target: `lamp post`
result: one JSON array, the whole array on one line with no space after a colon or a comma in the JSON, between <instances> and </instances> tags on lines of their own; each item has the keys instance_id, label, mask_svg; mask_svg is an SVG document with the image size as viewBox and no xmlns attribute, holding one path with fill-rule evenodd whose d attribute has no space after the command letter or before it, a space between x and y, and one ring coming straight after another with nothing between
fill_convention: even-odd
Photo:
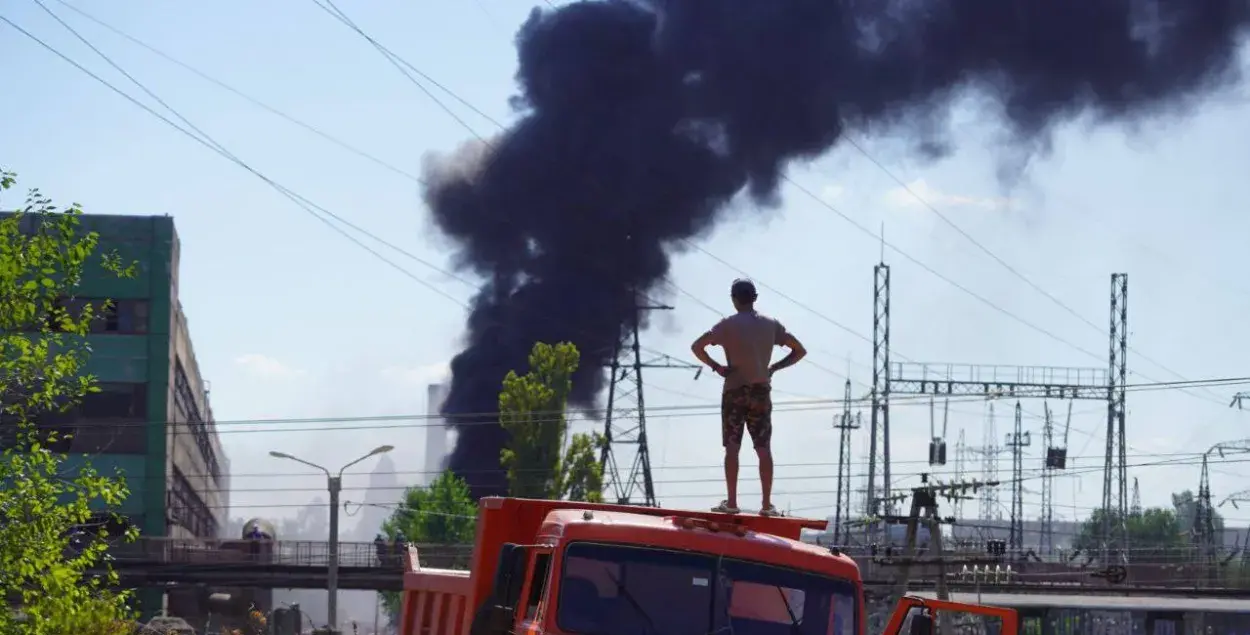
<instances>
[{"instance_id":1,"label":"lamp post","mask_svg":"<svg viewBox=\"0 0 1250 635\"><path fill-rule=\"evenodd\" d=\"M390 445L381 445L365 455L346 464L334 475L326 468L283 452L269 451L270 456L277 458L291 460L315 468L326 474L330 508L329 527L327 582L328 591L327 614L328 626L332 629L337 629L338 545L339 496L341 489L341 478L345 470L371 457L391 451L395 448Z\"/></svg>"}]
</instances>

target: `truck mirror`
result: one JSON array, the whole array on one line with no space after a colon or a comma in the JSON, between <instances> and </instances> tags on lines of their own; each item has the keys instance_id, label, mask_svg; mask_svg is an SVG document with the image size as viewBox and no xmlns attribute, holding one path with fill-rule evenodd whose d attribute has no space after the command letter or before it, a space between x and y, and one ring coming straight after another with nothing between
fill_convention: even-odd
<instances>
[{"instance_id":1,"label":"truck mirror","mask_svg":"<svg viewBox=\"0 0 1250 635\"><path fill-rule=\"evenodd\" d=\"M931 615L923 613L915 613L911 619L910 631L909 635L933 635L934 630L933 625L933 619Z\"/></svg>"},{"instance_id":2,"label":"truck mirror","mask_svg":"<svg viewBox=\"0 0 1250 635\"><path fill-rule=\"evenodd\" d=\"M512 632L518 603L528 562L528 548L512 543L505 543L501 547L490 596L477 610L470 628L471 635L506 635Z\"/></svg>"},{"instance_id":3,"label":"truck mirror","mask_svg":"<svg viewBox=\"0 0 1250 635\"><path fill-rule=\"evenodd\" d=\"M528 563L528 554L529 550L525 547L511 543L505 543L501 548L493 585L493 596L494 604L509 609L514 609L518 603L521 590L525 580L525 575Z\"/></svg>"}]
</instances>

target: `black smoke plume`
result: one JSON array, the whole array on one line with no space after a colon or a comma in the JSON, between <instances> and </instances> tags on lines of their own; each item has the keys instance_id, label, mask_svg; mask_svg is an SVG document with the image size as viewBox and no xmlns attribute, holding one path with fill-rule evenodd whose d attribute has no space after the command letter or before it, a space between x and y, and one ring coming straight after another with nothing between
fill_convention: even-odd
<instances>
[{"instance_id":1,"label":"black smoke plume","mask_svg":"<svg viewBox=\"0 0 1250 635\"><path fill-rule=\"evenodd\" d=\"M1243 0L602 0L534 11L517 35L520 120L500 137L427 164L427 200L439 229L457 245L458 265L488 280L472 304L465 349L451 362L453 381L444 412L460 434L448 466L469 480L475 496L505 493L498 455L506 438L492 418L502 377L511 369L523 370L533 342L573 341L584 354L571 401L592 407L605 384L605 369L624 326L634 319L635 294L652 290L669 270L670 256L683 239L697 237L721 220L732 198L744 192L758 202L773 204L787 164L818 157L837 144L844 130L910 139L919 151L938 152L950 145L941 132L953 100L974 92L996 105L1011 147L1028 155L1044 149L1055 125L1086 115L1099 122L1134 122L1148 116L1184 112L1202 98L1240 78L1239 49L1250 11Z\"/></svg>"}]
</instances>

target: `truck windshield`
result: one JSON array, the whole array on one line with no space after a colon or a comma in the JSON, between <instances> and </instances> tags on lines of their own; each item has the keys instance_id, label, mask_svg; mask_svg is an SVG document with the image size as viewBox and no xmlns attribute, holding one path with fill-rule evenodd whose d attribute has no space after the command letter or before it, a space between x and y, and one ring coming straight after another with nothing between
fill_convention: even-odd
<instances>
[{"instance_id":1,"label":"truck windshield","mask_svg":"<svg viewBox=\"0 0 1250 635\"><path fill-rule=\"evenodd\" d=\"M855 635L858 606L854 583L813 573L711 555L643 547L576 542L566 548L557 604L557 624L564 632L588 635L843 635Z\"/></svg>"}]
</instances>

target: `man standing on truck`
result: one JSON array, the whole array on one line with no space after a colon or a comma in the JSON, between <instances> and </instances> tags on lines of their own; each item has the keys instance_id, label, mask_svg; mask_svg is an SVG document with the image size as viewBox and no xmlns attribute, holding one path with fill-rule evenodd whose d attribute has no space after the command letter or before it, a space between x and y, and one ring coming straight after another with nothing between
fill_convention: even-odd
<instances>
[{"instance_id":1,"label":"man standing on truck","mask_svg":"<svg viewBox=\"0 0 1250 635\"><path fill-rule=\"evenodd\" d=\"M762 492L761 516L777 516L779 512L771 501L773 466L770 444L772 429L771 377L776 371L792 366L807 354L803 345L777 320L759 313L754 309L757 293L754 283L745 279L737 279L731 285L731 297L736 313L722 320L693 343L692 351L697 358L725 379L721 404L722 440L725 451L724 466L728 497L712 510L729 514L738 513L737 492L740 447L745 431L749 432L758 457ZM727 363L723 365L712 359L706 348L713 345L723 347ZM782 346L790 349L789 354L770 366L773 346Z\"/></svg>"}]
</instances>

